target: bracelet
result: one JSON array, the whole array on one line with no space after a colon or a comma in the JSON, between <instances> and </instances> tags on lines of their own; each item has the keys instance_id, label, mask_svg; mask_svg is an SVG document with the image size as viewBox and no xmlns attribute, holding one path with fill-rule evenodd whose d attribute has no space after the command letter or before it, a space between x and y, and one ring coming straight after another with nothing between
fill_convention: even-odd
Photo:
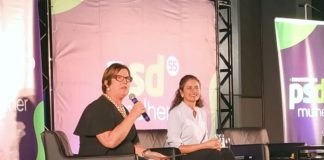
<instances>
[{"instance_id":1,"label":"bracelet","mask_svg":"<svg viewBox=\"0 0 324 160\"><path fill-rule=\"evenodd\" d=\"M141 156L144 157L144 154L148 151L150 151L150 149L146 149L142 151Z\"/></svg>"}]
</instances>

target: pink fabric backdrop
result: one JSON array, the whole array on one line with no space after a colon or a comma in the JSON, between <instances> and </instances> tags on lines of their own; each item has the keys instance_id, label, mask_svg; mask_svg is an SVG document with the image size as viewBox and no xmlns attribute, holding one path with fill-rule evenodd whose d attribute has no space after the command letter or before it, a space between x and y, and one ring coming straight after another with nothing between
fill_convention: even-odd
<instances>
[{"instance_id":1,"label":"pink fabric backdrop","mask_svg":"<svg viewBox=\"0 0 324 160\"><path fill-rule=\"evenodd\" d=\"M147 122L140 118L136 123L137 129L153 129L166 128L167 113L180 79L185 74L195 74L202 82L202 95L206 103L205 109L210 113L210 105L216 106L216 67L215 9L212 2L205 0L186 1L180 0L175 1L161 0L135 0L101 1L85 0L77 6L65 12L52 15L53 35L54 79L54 100L55 128L67 132L75 153L79 142L77 137L72 134L82 112L87 105L102 94L101 89L101 79L104 69L113 61L119 61L130 67L134 79L130 93L134 93L145 105L151 121ZM131 101L125 97L124 105L131 107Z\"/></svg>"}]
</instances>

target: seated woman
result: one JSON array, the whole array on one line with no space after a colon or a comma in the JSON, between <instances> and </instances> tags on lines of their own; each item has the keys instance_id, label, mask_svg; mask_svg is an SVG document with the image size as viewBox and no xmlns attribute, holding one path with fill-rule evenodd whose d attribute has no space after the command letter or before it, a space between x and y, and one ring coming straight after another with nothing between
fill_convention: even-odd
<instances>
[{"instance_id":1,"label":"seated woman","mask_svg":"<svg viewBox=\"0 0 324 160\"><path fill-rule=\"evenodd\" d=\"M200 159L209 160L218 160L222 159L231 160L235 158L229 150L221 150L221 142L217 139L209 139L208 135L207 124L207 117L205 111L200 107L203 107L203 103L200 92L201 86L200 81L195 76L191 75L186 75L179 81L179 87L177 90L169 112L169 116L167 125L168 129L166 145L170 147L177 147L184 155L182 160L202 160Z\"/></svg>"},{"instance_id":2,"label":"seated woman","mask_svg":"<svg viewBox=\"0 0 324 160\"><path fill-rule=\"evenodd\" d=\"M123 98L128 94L132 78L129 70L127 66L118 63L114 63L105 70L102 78L101 87L103 94L99 96L99 98L90 103L83 112L81 117L74 132L74 134L78 135L80 139L80 144L79 155L84 156L107 155L137 154L142 158L144 151L146 155L151 155L155 157L161 157L166 157L156 152L151 152L140 145L139 140L134 123L141 114L145 112L144 106L141 102L137 102L129 112L122 103Z\"/></svg>"}]
</instances>

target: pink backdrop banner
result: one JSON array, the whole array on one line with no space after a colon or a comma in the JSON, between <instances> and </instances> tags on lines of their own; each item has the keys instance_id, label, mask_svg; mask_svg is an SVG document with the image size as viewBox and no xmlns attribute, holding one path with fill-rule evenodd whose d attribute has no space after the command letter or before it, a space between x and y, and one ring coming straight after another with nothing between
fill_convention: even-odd
<instances>
[{"instance_id":1,"label":"pink backdrop banner","mask_svg":"<svg viewBox=\"0 0 324 160\"><path fill-rule=\"evenodd\" d=\"M137 1L125 0L94 1L86 0L72 6L68 9L54 4L53 10L55 14L52 15L54 70L54 107L55 129L66 131L75 153L79 142L77 137L72 134L83 110L90 103L101 95L101 80L103 72L108 65L117 61L129 66L134 80L131 85L130 93L134 93L139 101L143 102L151 119L150 123L145 121L142 117L137 120L136 125L137 129L165 129L168 116L168 111L180 78L186 74L196 75L202 82L202 95L205 101L205 108L208 113L209 127L215 129L216 120L210 115L216 112L216 79L217 62L216 57L215 9L213 3L207 0L192 1L142 0ZM126 97L122 103L128 108L132 108L132 102Z\"/></svg>"}]
</instances>

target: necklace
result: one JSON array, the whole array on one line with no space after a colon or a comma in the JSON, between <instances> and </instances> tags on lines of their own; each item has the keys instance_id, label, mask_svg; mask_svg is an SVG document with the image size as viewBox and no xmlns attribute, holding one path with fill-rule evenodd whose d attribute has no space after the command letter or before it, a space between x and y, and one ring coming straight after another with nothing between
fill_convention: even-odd
<instances>
[{"instance_id":1,"label":"necklace","mask_svg":"<svg viewBox=\"0 0 324 160\"><path fill-rule=\"evenodd\" d=\"M197 113L193 108L193 115L195 119L197 114Z\"/></svg>"},{"instance_id":2,"label":"necklace","mask_svg":"<svg viewBox=\"0 0 324 160\"><path fill-rule=\"evenodd\" d=\"M186 103L186 104L192 111L193 117L196 118L197 114L197 110L196 112L195 107L192 107ZM194 104L193 106L195 106Z\"/></svg>"},{"instance_id":3,"label":"necklace","mask_svg":"<svg viewBox=\"0 0 324 160\"><path fill-rule=\"evenodd\" d=\"M107 96L109 95L104 94L105 96L110 102L114 104L114 105L124 118L127 116L126 111L123 105L122 104L119 106L110 98L112 97Z\"/></svg>"}]
</instances>

